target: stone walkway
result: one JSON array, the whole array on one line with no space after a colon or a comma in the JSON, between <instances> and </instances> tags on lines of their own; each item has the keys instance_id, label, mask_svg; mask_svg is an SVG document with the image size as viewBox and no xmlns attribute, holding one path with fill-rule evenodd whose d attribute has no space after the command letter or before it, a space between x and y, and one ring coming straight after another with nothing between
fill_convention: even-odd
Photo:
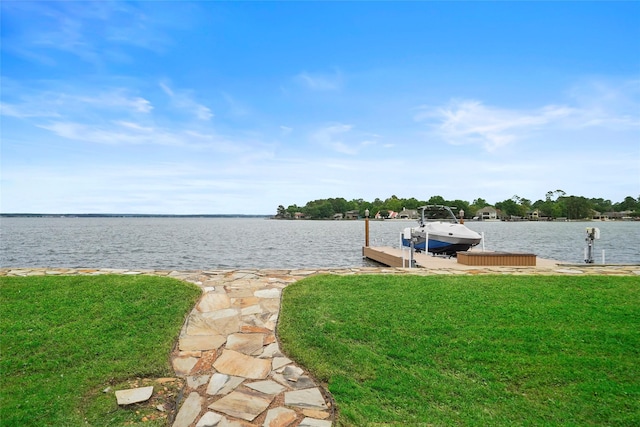
<instances>
[{"instance_id":1,"label":"stone walkway","mask_svg":"<svg viewBox=\"0 0 640 427\"><path fill-rule=\"evenodd\" d=\"M285 356L280 350L275 331L279 312L282 289L291 283L314 272L252 271L205 271L193 274L172 272L171 276L196 283L203 288L203 295L188 318L180 336L177 349L173 357L173 364L176 374L187 378L186 397L173 423L174 427L203 426L305 426L330 427L334 418L332 401L327 392L302 369Z\"/></svg>"},{"instance_id":2,"label":"stone walkway","mask_svg":"<svg viewBox=\"0 0 640 427\"><path fill-rule=\"evenodd\" d=\"M282 427L286 426L331 427L335 417L335 409L330 394L305 371L282 353L279 347L276 331L282 289L293 282L315 274L353 275L358 274L405 274L422 275L447 274L466 275L489 274L578 275L611 275L640 276L640 266L557 265L551 268L527 267L480 267L476 269L439 268L431 269L360 268L316 270L230 270L174 271L108 269L34 268L0 268L0 276L138 274L166 276L194 283L202 288L203 294L182 328L178 342L172 356L172 363L177 376L186 377L186 387L172 426L179 427L235 426L239 427L256 426Z\"/></svg>"}]
</instances>

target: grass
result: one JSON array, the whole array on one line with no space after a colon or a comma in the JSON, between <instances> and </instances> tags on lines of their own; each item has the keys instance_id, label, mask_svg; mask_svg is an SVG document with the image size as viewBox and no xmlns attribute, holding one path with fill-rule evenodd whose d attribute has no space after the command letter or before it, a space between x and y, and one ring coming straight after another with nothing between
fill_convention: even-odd
<instances>
[{"instance_id":1,"label":"grass","mask_svg":"<svg viewBox=\"0 0 640 427\"><path fill-rule=\"evenodd\" d=\"M285 288L278 330L283 349L327 385L337 403L339 425L473 425L512 426L550 425L587 426L593 425L640 426L640 280L632 277L587 276L583 277L537 276L315 276Z\"/></svg>"},{"instance_id":2,"label":"grass","mask_svg":"<svg viewBox=\"0 0 640 427\"><path fill-rule=\"evenodd\" d=\"M104 388L119 389L133 384L146 385L150 378L173 376L168 356L185 318L201 292L197 287L174 279L146 276L74 276L58 277L0 277L0 370L0 418L2 426L96 426L133 425L159 417L139 405L123 408L117 406L114 393L103 393ZM158 419L144 425L164 425L167 421ZM171 392L162 385L156 384L159 394Z\"/></svg>"}]
</instances>

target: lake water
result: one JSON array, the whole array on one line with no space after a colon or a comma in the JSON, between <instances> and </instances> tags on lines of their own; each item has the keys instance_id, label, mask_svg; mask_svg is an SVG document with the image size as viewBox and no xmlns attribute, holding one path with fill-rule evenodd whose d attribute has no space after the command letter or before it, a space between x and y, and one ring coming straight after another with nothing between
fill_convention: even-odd
<instances>
[{"instance_id":1,"label":"lake water","mask_svg":"<svg viewBox=\"0 0 640 427\"><path fill-rule=\"evenodd\" d=\"M223 268L332 268L370 265L360 256L364 241L364 221L282 221L253 218L4 218L0 218L0 267L67 267L188 270ZM599 227L602 238L595 243L595 262L600 263L603 248L607 263L640 264L640 222L468 222L464 225L476 231L485 233L485 246L487 250L530 252L540 257L575 263L584 263L586 227ZM399 246L399 235L404 227L417 225L415 221L370 221L370 246Z\"/></svg>"}]
</instances>

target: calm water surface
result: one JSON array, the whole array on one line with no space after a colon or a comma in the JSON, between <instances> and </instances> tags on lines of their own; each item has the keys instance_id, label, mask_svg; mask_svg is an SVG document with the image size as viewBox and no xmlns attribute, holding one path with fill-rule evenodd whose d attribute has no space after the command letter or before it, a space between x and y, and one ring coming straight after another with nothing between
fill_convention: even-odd
<instances>
[{"instance_id":1,"label":"calm water surface","mask_svg":"<svg viewBox=\"0 0 640 427\"><path fill-rule=\"evenodd\" d=\"M364 240L364 221L280 221L255 218L250 219L208 218L0 218L0 267L102 267L138 269L283 268L318 268L347 267L367 265L360 255ZM485 233L485 247L489 250L532 252L540 257L579 263L584 261L586 227L600 227L601 237L595 244L596 263L601 263L601 253L604 248L607 263L625 263L640 264L640 222L526 222L514 223L492 222L466 222L468 228ZM399 234L404 227L416 225L415 221L370 221L370 244L399 247Z\"/></svg>"}]
</instances>

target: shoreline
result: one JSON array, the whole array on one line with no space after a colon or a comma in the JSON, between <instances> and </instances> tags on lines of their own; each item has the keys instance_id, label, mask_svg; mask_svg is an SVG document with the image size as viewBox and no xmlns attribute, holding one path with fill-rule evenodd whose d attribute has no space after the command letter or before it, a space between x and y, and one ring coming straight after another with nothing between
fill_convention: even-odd
<instances>
[{"instance_id":1,"label":"shoreline","mask_svg":"<svg viewBox=\"0 0 640 427\"><path fill-rule=\"evenodd\" d=\"M489 274L546 275L597 275L640 276L640 265L604 264L568 264L559 263L551 265L537 266L465 266L465 268L457 268L457 264L453 263L449 265L442 265L413 268L389 267L316 268L298 269L270 269L246 268L174 270L101 268L85 267L81 268L59 267L0 267L0 277L54 276L59 275L101 275L110 274L133 275L150 275L170 277L186 280L185 278L201 275L229 275L237 273L249 273L265 277L289 277L298 279L319 274L349 275L366 274L390 274L397 275L401 274L420 275L485 275Z\"/></svg>"}]
</instances>

